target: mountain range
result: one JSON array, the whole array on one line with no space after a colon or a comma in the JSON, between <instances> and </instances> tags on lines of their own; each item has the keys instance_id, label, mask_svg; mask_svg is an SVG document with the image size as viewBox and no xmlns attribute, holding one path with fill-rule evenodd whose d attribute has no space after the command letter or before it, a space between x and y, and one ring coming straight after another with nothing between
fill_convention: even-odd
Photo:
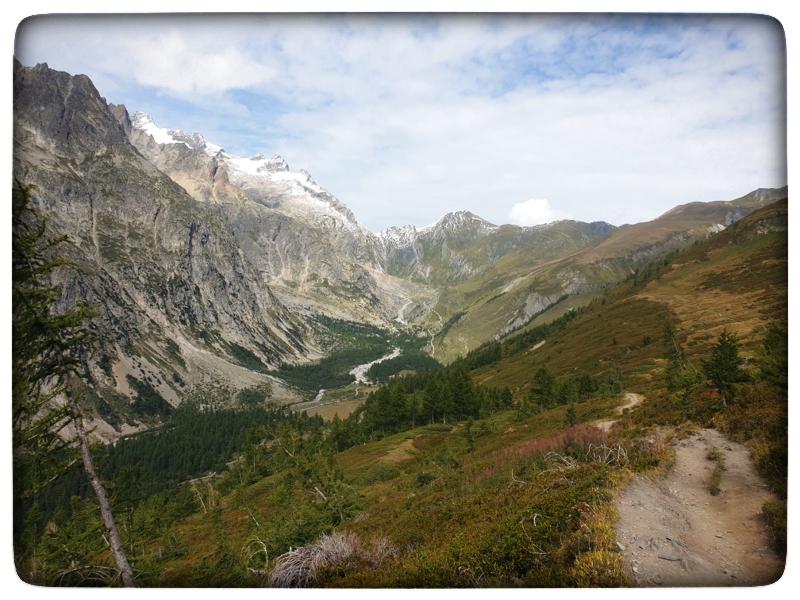
<instances>
[{"instance_id":1,"label":"mountain range","mask_svg":"<svg viewBox=\"0 0 800 600\"><path fill-rule=\"evenodd\" d=\"M681 204L653 221L619 227L603 222L560 221L533 227L497 225L467 211L450 212L429 227L397 226L375 234L367 229L343 203L302 170L295 170L280 156L237 157L198 134L160 127L148 115L106 102L88 77L56 71L43 64L28 68L14 62L14 174L22 185L33 185L35 199L52 232L69 236L68 258L78 267L59 274L61 309L84 301L99 308L92 325L101 341L97 352L86 359L97 416L93 426L107 440L141 427L143 419L131 414L130 405L144 385L173 407L202 386L221 382L238 389L268 385L275 402L292 403L303 399L303 394L276 374L281 367L313 363L332 354L342 324L361 324L392 335L406 332L425 338L425 351L445 362L482 344L543 323L587 302L661 257L718 234L753 211L786 197L787 189L760 189L735 200Z\"/></svg>"}]
</instances>

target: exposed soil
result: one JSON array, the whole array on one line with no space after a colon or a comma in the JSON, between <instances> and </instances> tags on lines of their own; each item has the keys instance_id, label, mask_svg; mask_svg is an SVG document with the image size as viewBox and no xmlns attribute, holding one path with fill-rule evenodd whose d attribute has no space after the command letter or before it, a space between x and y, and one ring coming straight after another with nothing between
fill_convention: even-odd
<instances>
[{"instance_id":1,"label":"exposed soil","mask_svg":"<svg viewBox=\"0 0 800 600\"><path fill-rule=\"evenodd\" d=\"M675 463L665 478L656 481L639 476L618 496L617 507L620 517L616 527L618 544L633 580L640 586L737 586L769 584L782 574L784 562L770 547L768 534L760 516L762 505L773 497L755 471L749 451L745 446L729 441L714 429L705 429L677 443ZM715 497L709 493L709 482L715 463L707 457L711 448L720 450L725 466L720 483L721 493Z\"/></svg>"},{"instance_id":2,"label":"exposed soil","mask_svg":"<svg viewBox=\"0 0 800 600\"><path fill-rule=\"evenodd\" d=\"M397 463L409 460L415 456L414 438L410 438L405 440L382 456L379 460L386 463Z\"/></svg>"},{"instance_id":3,"label":"exposed soil","mask_svg":"<svg viewBox=\"0 0 800 600\"><path fill-rule=\"evenodd\" d=\"M615 408L615 413L618 415L622 415L625 410L628 410L634 407L643 401L644 397L639 394L629 392L625 394L625 404ZM599 421L595 423L595 426L605 431L609 431L613 424L616 423L616 419Z\"/></svg>"}]
</instances>

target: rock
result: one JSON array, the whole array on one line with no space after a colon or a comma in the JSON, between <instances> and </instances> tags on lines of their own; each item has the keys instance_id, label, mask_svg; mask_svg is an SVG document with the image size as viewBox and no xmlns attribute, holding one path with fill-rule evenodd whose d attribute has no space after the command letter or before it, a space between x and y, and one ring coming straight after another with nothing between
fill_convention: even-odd
<instances>
[{"instance_id":1,"label":"rock","mask_svg":"<svg viewBox=\"0 0 800 600\"><path fill-rule=\"evenodd\" d=\"M625 551L625 546L619 542L616 542L616 544L617 548L621 551Z\"/></svg>"},{"instance_id":2,"label":"rock","mask_svg":"<svg viewBox=\"0 0 800 600\"><path fill-rule=\"evenodd\" d=\"M663 560L676 562L680 562L682 561L681 557L663 554L658 554L658 558Z\"/></svg>"}]
</instances>

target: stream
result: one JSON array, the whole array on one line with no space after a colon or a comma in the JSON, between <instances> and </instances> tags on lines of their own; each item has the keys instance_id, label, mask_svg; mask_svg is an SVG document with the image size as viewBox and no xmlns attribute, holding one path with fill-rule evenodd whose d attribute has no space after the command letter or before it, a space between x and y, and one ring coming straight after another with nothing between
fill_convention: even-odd
<instances>
[{"instance_id":1,"label":"stream","mask_svg":"<svg viewBox=\"0 0 800 600\"><path fill-rule=\"evenodd\" d=\"M356 380L352 383L365 385L371 383L367 377L367 373L371 366L396 357L401 354L401 349L396 347L389 353L370 362L358 365L348 372L353 375ZM322 404L326 390L325 388L320 388L313 400L299 403L292 407L299 410L308 408Z\"/></svg>"},{"instance_id":2,"label":"stream","mask_svg":"<svg viewBox=\"0 0 800 600\"><path fill-rule=\"evenodd\" d=\"M352 369L349 373L355 377L355 383L360 384L365 384L370 383L366 375L371 366L397 357L401 352L400 348L395 347L391 352L370 362L359 365Z\"/></svg>"}]
</instances>

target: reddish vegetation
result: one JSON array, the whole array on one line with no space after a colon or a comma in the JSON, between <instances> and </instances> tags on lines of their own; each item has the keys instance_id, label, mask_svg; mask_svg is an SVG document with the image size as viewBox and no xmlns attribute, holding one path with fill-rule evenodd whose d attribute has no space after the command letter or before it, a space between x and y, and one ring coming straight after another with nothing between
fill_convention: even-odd
<instances>
[{"instance_id":1,"label":"reddish vegetation","mask_svg":"<svg viewBox=\"0 0 800 600\"><path fill-rule=\"evenodd\" d=\"M592 425L579 425L573 426L553 435L536 438L514 447L499 450L491 456L493 463L483 475L492 476L499 472L506 465L517 460L560 450L571 444L586 446L591 443L595 445L605 443L607 436L606 432Z\"/></svg>"}]
</instances>

